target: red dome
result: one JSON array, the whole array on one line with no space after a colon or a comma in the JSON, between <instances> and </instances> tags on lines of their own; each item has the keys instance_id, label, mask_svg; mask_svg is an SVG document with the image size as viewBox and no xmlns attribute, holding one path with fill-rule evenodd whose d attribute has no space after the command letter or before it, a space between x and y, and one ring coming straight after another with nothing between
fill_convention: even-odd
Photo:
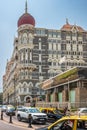
<instances>
[{"instance_id":1,"label":"red dome","mask_svg":"<svg viewBox=\"0 0 87 130\"><path fill-rule=\"evenodd\" d=\"M70 30L72 27L72 25L68 24L67 24L63 25L64 26L60 29L63 30Z\"/></svg>"},{"instance_id":2,"label":"red dome","mask_svg":"<svg viewBox=\"0 0 87 130\"><path fill-rule=\"evenodd\" d=\"M35 26L35 20L32 15L28 14L30 13L26 13L24 14L19 18L18 23L18 27L24 24L30 24L34 26Z\"/></svg>"}]
</instances>

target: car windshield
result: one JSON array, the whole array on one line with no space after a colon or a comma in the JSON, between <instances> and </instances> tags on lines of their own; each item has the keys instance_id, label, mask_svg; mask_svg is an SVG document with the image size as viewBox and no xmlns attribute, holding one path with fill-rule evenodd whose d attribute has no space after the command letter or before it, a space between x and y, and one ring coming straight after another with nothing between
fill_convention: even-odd
<instances>
[{"instance_id":1,"label":"car windshield","mask_svg":"<svg viewBox=\"0 0 87 130\"><path fill-rule=\"evenodd\" d=\"M3 105L2 108L7 108L7 106L5 105Z\"/></svg>"},{"instance_id":2,"label":"car windshield","mask_svg":"<svg viewBox=\"0 0 87 130\"><path fill-rule=\"evenodd\" d=\"M59 129L65 122L66 121L61 121L57 123L58 124L53 125L52 130L59 130ZM65 130L65 129L64 128L64 130Z\"/></svg>"},{"instance_id":3,"label":"car windshield","mask_svg":"<svg viewBox=\"0 0 87 130\"><path fill-rule=\"evenodd\" d=\"M54 110L54 113L59 114L63 114L58 110Z\"/></svg>"},{"instance_id":4,"label":"car windshield","mask_svg":"<svg viewBox=\"0 0 87 130\"><path fill-rule=\"evenodd\" d=\"M31 113L40 113L40 111L38 109L32 108L27 110Z\"/></svg>"},{"instance_id":5,"label":"car windshield","mask_svg":"<svg viewBox=\"0 0 87 130\"><path fill-rule=\"evenodd\" d=\"M8 110L10 110L14 111L15 109L16 108L12 108L8 107Z\"/></svg>"},{"instance_id":6,"label":"car windshield","mask_svg":"<svg viewBox=\"0 0 87 130\"><path fill-rule=\"evenodd\" d=\"M0 108L2 108L2 105L0 105Z\"/></svg>"}]
</instances>

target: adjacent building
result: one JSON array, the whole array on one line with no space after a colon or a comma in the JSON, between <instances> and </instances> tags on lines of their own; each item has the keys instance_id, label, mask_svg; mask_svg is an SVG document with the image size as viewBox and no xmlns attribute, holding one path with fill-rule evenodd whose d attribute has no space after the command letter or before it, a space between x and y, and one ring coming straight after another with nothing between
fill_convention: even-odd
<instances>
[{"instance_id":1,"label":"adjacent building","mask_svg":"<svg viewBox=\"0 0 87 130\"><path fill-rule=\"evenodd\" d=\"M56 105L60 105L58 104L64 105L68 103L72 106L75 107L85 107L87 104L87 94L86 96L87 90L87 67L74 67L70 69L66 71L65 71L62 73L55 76L54 77L47 80L42 83L41 87L45 90L46 94L46 103L50 103L54 105L56 102Z\"/></svg>"},{"instance_id":2,"label":"adjacent building","mask_svg":"<svg viewBox=\"0 0 87 130\"><path fill-rule=\"evenodd\" d=\"M28 12L27 5L27 1L25 5L25 10L24 14L20 17L19 18L17 24L17 37L14 38L14 42L13 43L14 47L13 52L11 57L8 61L7 60L5 73L3 77L3 102L6 103L17 103L15 104L30 102L30 100L32 100L37 97L43 96L44 98L45 92L41 89L39 87L41 82L69 69L75 66L86 66L87 64L87 31L85 31L82 27L75 25L73 25L69 24L68 20L66 18L66 24L62 26L60 30L56 29L53 29L39 28L35 26L35 20L33 16L29 13Z\"/></svg>"}]
</instances>

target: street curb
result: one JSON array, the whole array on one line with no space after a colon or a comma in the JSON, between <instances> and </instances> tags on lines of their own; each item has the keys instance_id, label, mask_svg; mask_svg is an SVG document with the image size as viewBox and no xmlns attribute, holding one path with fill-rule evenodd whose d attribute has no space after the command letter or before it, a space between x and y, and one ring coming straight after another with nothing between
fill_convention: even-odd
<instances>
[{"instance_id":1,"label":"street curb","mask_svg":"<svg viewBox=\"0 0 87 130\"><path fill-rule=\"evenodd\" d=\"M8 124L20 127L32 130L35 130L37 128L33 128L33 125L32 128L29 128L27 124L26 126L23 124L19 124L18 122L16 123L15 121L11 123L8 121L10 120L8 120L4 117L2 121L0 118L0 121L8 123Z\"/></svg>"}]
</instances>

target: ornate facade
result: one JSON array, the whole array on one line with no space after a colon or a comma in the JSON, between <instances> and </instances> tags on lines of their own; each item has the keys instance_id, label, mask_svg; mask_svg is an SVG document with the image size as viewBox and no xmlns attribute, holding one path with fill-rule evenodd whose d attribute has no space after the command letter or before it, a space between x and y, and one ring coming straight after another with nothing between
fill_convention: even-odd
<instances>
[{"instance_id":1,"label":"ornate facade","mask_svg":"<svg viewBox=\"0 0 87 130\"><path fill-rule=\"evenodd\" d=\"M66 23L60 30L41 28L35 27L35 20L32 15L28 13L27 8L27 2L25 8L25 13L19 18L18 23L18 28L17 33L18 31L18 36L14 38L14 47L12 56L9 61L7 61L5 74L3 77L3 97L4 103L22 103L27 102L38 96L41 96L45 94L44 91L39 88L39 85L42 81L54 76L64 71L73 67L74 66L86 66L87 64L87 31L86 31L82 28L76 25L70 25L67 20Z\"/></svg>"}]
</instances>

